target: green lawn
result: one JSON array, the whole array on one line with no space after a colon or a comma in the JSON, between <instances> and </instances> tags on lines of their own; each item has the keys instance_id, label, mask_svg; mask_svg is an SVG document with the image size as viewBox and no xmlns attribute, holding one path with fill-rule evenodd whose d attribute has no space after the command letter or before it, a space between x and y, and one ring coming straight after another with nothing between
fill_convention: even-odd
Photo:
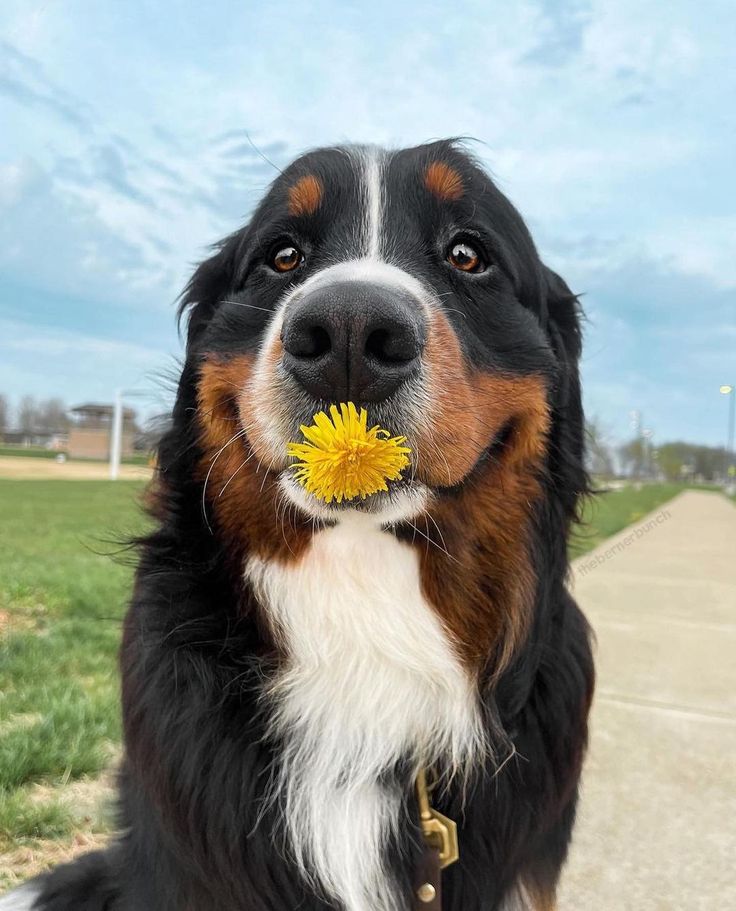
<instances>
[{"instance_id":1,"label":"green lawn","mask_svg":"<svg viewBox=\"0 0 736 911\"><path fill-rule=\"evenodd\" d=\"M686 488L686 485L670 483L643 485L639 490L629 487L594 496L585 503L581 522L571 537L569 549L571 557L577 557L593 549L605 539L638 520Z\"/></svg>"},{"instance_id":2,"label":"green lawn","mask_svg":"<svg viewBox=\"0 0 736 911\"><path fill-rule=\"evenodd\" d=\"M11 873L1 854L32 840L58 838L81 826L85 831L97 831L107 826L107 816L80 798L77 814L58 798L59 789L68 782L96 775L110 764L120 738L116 657L124 608L129 594L132 572L129 555L110 556L120 550L120 540L141 530L144 524L137 502L144 485L134 482L0 481L0 888Z\"/></svg>"},{"instance_id":3,"label":"green lawn","mask_svg":"<svg viewBox=\"0 0 736 911\"><path fill-rule=\"evenodd\" d=\"M138 503L144 484L135 482L0 481L0 889L42 867L45 858L60 859L54 847L106 832L110 814L103 811L110 791L107 779L95 790L96 778L114 760L120 736L117 672L117 652L123 615L131 584L130 554L110 556L120 549L117 543L145 527ZM586 506L584 522L570 548L577 555L661 504L682 489L676 485L658 485L605 494Z\"/></svg>"},{"instance_id":4,"label":"green lawn","mask_svg":"<svg viewBox=\"0 0 736 911\"><path fill-rule=\"evenodd\" d=\"M32 447L6 446L0 445L0 456L9 456L23 458L39 458L54 459L58 454L58 452L41 447Z\"/></svg>"}]
</instances>

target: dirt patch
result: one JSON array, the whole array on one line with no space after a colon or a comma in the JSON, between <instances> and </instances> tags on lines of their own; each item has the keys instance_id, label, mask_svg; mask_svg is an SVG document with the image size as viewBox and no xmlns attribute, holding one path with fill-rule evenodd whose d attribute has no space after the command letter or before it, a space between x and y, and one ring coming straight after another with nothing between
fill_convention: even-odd
<instances>
[{"instance_id":1,"label":"dirt patch","mask_svg":"<svg viewBox=\"0 0 736 911\"><path fill-rule=\"evenodd\" d=\"M37 631L47 611L46 606L33 595L26 598L13 599L11 611L0 607L0 637L20 632ZM8 602L1 591L0 598L3 602Z\"/></svg>"},{"instance_id":2,"label":"dirt patch","mask_svg":"<svg viewBox=\"0 0 736 911\"><path fill-rule=\"evenodd\" d=\"M103 847L110 841L114 827L114 806L116 769L112 768L98 777L81 779L62 786L38 784L31 787L28 793L29 799L35 803L43 803L57 799L63 800L73 813L76 823L75 830L65 837L56 839L35 839L6 851L0 851L0 893L15 886L36 875L87 852Z\"/></svg>"},{"instance_id":3,"label":"dirt patch","mask_svg":"<svg viewBox=\"0 0 736 911\"><path fill-rule=\"evenodd\" d=\"M29 799L35 803L44 803L54 799L62 799L69 807L75 816L84 821L92 822L101 815L102 805L113 802L116 776L117 772L116 768L111 768L96 778L84 778L59 786L40 784L33 784L28 793Z\"/></svg>"},{"instance_id":4,"label":"dirt patch","mask_svg":"<svg viewBox=\"0 0 736 911\"><path fill-rule=\"evenodd\" d=\"M14 730L31 727L42 721L43 717L40 713L25 713L21 714L11 714L0 722L0 738Z\"/></svg>"},{"instance_id":5,"label":"dirt patch","mask_svg":"<svg viewBox=\"0 0 736 911\"><path fill-rule=\"evenodd\" d=\"M20 480L106 480L110 477L107 463L68 460L58 464L54 459L36 458L25 458L21 456L0 456L0 478ZM121 480L146 480L151 478L153 472L148 466L128 465L121 465L119 476Z\"/></svg>"},{"instance_id":6,"label":"dirt patch","mask_svg":"<svg viewBox=\"0 0 736 911\"><path fill-rule=\"evenodd\" d=\"M0 853L0 892L18 885L24 881L57 865L71 860L80 855L105 846L112 836L106 834L95 834L83 831L78 831L65 840L40 840L9 851Z\"/></svg>"}]
</instances>

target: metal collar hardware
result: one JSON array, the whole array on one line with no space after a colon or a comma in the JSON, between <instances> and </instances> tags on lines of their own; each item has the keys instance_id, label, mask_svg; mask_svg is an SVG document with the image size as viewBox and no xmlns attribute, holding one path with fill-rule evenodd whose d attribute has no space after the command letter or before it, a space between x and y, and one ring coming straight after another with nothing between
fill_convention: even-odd
<instances>
[{"instance_id":1,"label":"metal collar hardware","mask_svg":"<svg viewBox=\"0 0 736 911\"><path fill-rule=\"evenodd\" d=\"M425 840L430 846L439 852L440 868L444 869L459 860L459 847L456 823L433 808L430 802L430 790L427 785L425 769L420 769L417 775L416 784L416 791L419 808L421 829Z\"/></svg>"}]
</instances>

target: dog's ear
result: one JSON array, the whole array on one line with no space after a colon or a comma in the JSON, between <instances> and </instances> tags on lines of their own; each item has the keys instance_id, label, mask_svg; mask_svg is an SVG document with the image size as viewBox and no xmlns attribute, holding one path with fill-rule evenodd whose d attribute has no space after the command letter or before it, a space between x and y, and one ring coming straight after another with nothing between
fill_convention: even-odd
<instances>
[{"instance_id":1,"label":"dog's ear","mask_svg":"<svg viewBox=\"0 0 736 911\"><path fill-rule=\"evenodd\" d=\"M212 316L220 300L232 289L236 279L238 258L245 230L240 230L220 242L214 255L199 264L181 296L177 315L181 324L182 317L187 316L187 347L188 351L196 341L202 330Z\"/></svg>"},{"instance_id":2,"label":"dog's ear","mask_svg":"<svg viewBox=\"0 0 736 911\"><path fill-rule=\"evenodd\" d=\"M544 266L544 276L547 316L547 330L558 364L557 380L552 400L553 416L552 433L553 437L552 458L560 462L553 467L553 472L564 478L573 497L567 505L569 514L574 513L578 496L588 490L588 481L584 466L584 419L579 370L579 362L582 345L581 311L578 299L559 275Z\"/></svg>"}]
</instances>

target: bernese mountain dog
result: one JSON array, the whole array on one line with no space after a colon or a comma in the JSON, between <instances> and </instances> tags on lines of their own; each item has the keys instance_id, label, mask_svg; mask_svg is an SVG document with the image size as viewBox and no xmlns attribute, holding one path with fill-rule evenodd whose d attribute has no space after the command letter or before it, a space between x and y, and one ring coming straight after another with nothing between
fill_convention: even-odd
<instances>
[{"instance_id":1,"label":"bernese mountain dog","mask_svg":"<svg viewBox=\"0 0 736 911\"><path fill-rule=\"evenodd\" d=\"M522 218L460 142L442 141L396 152L354 145L305 153L277 177L247 225L224 240L196 270L182 298L188 328L186 354L171 423L160 444L150 504L157 526L144 540L121 652L125 752L120 777L120 834L108 850L83 857L29 885L15 905L47 911L503 911L550 911L571 837L593 685L589 627L566 588L568 534L586 485L578 362L581 345L578 300L562 280L542 264ZM372 422L408 439L411 465L384 493L328 505L303 490L290 470L287 446L318 411L344 401L366 408Z\"/></svg>"}]
</instances>

